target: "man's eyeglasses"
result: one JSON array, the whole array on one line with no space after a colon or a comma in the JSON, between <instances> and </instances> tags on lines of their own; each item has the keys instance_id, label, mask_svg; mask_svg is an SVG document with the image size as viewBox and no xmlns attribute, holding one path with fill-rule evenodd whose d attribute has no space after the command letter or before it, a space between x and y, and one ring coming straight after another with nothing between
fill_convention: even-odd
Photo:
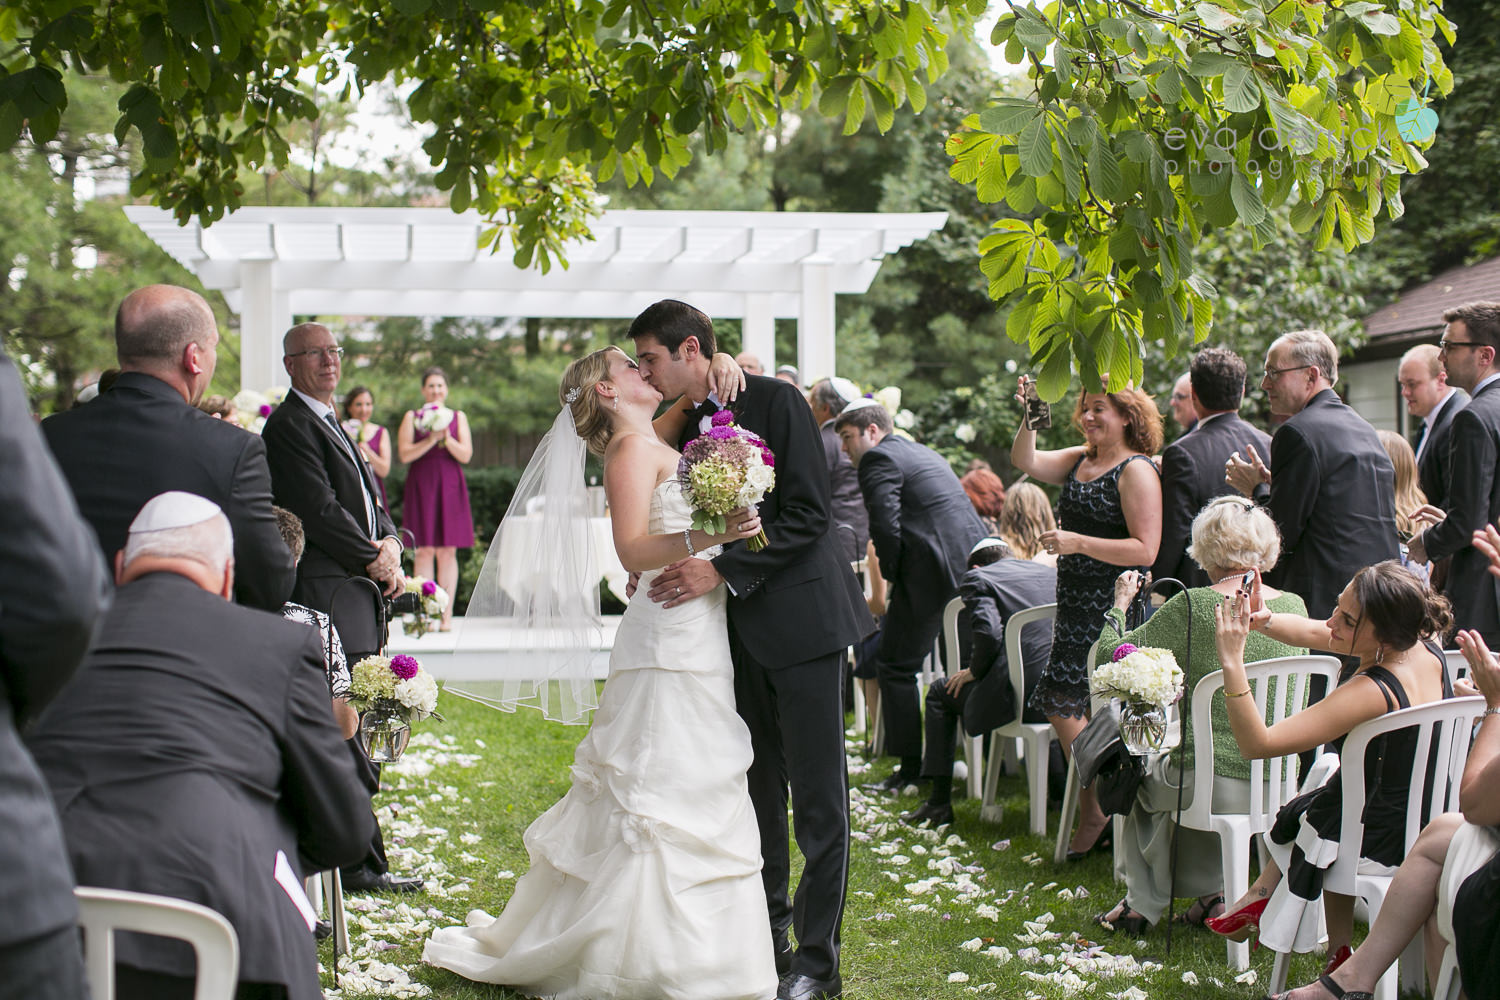
<instances>
[{"instance_id":1,"label":"man's eyeglasses","mask_svg":"<svg viewBox=\"0 0 1500 1000\"><path fill-rule=\"evenodd\" d=\"M1450 341L1446 339L1441 339L1438 344L1440 352L1444 352L1453 348L1464 347L1472 347L1476 348L1480 347L1489 346L1478 342L1468 342Z\"/></svg>"},{"instance_id":2,"label":"man's eyeglasses","mask_svg":"<svg viewBox=\"0 0 1500 1000\"><path fill-rule=\"evenodd\" d=\"M1190 399L1190 395L1178 393L1173 392L1170 397L1173 402L1184 402Z\"/></svg>"},{"instance_id":3,"label":"man's eyeglasses","mask_svg":"<svg viewBox=\"0 0 1500 1000\"><path fill-rule=\"evenodd\" d=\"M336 359L341 358L345 354L345 350L339 346L334 348L318 349L311 349L286 355L289 358L299 358L303 357L316 358L320 358L328 357Z\"/></svg>"},{"instance_id":4,"label":"man's eyeglasses","mask_svg":"<svg viewBox=\"0 0 1500 1000\"><path fill-rule=\"evenodd\" d=\"M1268 368L1263 371L1263 381L1270 381L1276 379L1280 375L1288 372L1309 369L1317 366L1311 365L1304 365L1275 369Z\"/></svg>"}]
</instances>

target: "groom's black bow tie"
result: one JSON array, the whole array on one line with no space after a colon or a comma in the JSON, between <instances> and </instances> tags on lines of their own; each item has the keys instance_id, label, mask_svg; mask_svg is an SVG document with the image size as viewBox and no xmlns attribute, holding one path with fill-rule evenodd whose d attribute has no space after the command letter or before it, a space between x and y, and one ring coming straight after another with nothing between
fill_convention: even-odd
<instances>
[{"instance_id":1,"label":"groom's black bow tie","mask_svg":"<svg viewBox=\"0 0 1500 1000\"><path fill-rule=\"evenodd\" d=\"M700 420L704 417L711 417L722 408L719 404L710 399L706 399L701 403L697 405L689 414L691 420Z\"/></svg>"}]
</instances>

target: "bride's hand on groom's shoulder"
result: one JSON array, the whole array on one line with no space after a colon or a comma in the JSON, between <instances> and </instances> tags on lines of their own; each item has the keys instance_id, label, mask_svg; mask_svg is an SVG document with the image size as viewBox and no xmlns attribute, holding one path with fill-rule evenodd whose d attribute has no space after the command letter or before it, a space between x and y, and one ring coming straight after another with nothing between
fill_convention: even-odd
<instances>
[{"instance_id":1,"label":"bride's hand on groom's shoulder","mask_svg":"<svg viewBox=\"0 0 1500 1000\"><path fill-rule=\"evenodd\" d=\"M714 354L710 362L709 381L710 389L723 406L734 402L739 392L745 388L746 382L743 371L733 357L723 352Z\"/></svg>"},{"instance_id":2,"label":"bride's hand on groom's shoulder","mask_svg":"<svg viewBox=\"0 0 1500 1000\"><path fill-rule=\"evenodd\" d=\"M665 567L652 582L652 586L648 594L649 599L667 608L671 608L709 592L724 581L710 561L693 557L687 557Z\"/></svg>"}]
</instances>

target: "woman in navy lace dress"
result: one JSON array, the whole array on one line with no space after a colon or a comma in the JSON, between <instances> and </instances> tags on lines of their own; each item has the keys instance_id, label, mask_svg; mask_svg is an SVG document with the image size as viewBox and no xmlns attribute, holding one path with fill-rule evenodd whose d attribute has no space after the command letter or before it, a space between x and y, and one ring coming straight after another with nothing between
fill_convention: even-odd
<instances>
[{"instance_id":1,"label":"woman in navy lace dress","mask_svg":"<svg viewBox=\"0 0 1500 1000\"><path fill-rule=\"evenodd\" d=\"M1054 451L1037 451L1035 431L1020 427L1011 450L1011 463L1034 479L1062 486L1057 509L1059 529L1042 537L1048 551L1058 554L1057 612L1051 658L1029 704L1045 713L1066 752L1085 724L1089 710L1087 654L1112 603L1114 578L1126 567L1145 573L1155 558L1161 533L1161 493L1159 473L1150 458L1162 445L1162 421L1149 394L1128 387L1115 393L1082 393L1073 415L1073 425L1082 433L1085 444ZM1086 788L1080 798L1080 817L1068 853L1070 860L1080 858L1095 846L1108 825L1092 792Z\"/></svg>"}]
</instances>

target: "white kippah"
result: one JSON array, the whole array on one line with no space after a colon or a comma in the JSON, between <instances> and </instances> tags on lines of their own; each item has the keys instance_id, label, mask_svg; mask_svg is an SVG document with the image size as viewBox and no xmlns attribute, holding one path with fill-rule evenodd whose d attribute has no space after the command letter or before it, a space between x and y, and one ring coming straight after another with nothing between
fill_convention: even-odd
<instances>
[{"instance_id":1,"label":"white kippah","mask_svg":"<svg viewBox=\"0 0 1500 1000\"><path fill-rule=\"evenodd\" d=\"M835 376L828 379L830 386L840 399L847 402L861 398L861 392L855 383L846 378Z\"/></svg>"},{"instance_id":2,"label":"white kippah","mask_svg":"<svg viewBox=\"0 0 1500 1000\"><path fill-rule=\"evenodd\" d=\"M168 491L154 497L143 506L128 529L131 535L186 527L204 522L221 513L219 506L203 497L183 491Z\"/></svg>"},{"instance_id":3,"label":"white kippah","mask_svg":"<svg viewBox=\"0 0 1500 1000\"><path fill-rule=\"evenodd\" d=\"M993 536L989 536L981 539L972 547L969 553L970 557L984 549L992 547L1008 548L1003 539Z\"/></svg>"},{"instance_id":4,"label":"white kippah","mask_svg":"<svg viewBox=\"0 0 1500 1000\"><path fill-rule=\"evenodd\" d=\"M841 412L841 415L850 413L862 408L873 407L882 407L882 404L873 398L865 397L859 397L847 404Z\"/></svg>"}]
</instances>

